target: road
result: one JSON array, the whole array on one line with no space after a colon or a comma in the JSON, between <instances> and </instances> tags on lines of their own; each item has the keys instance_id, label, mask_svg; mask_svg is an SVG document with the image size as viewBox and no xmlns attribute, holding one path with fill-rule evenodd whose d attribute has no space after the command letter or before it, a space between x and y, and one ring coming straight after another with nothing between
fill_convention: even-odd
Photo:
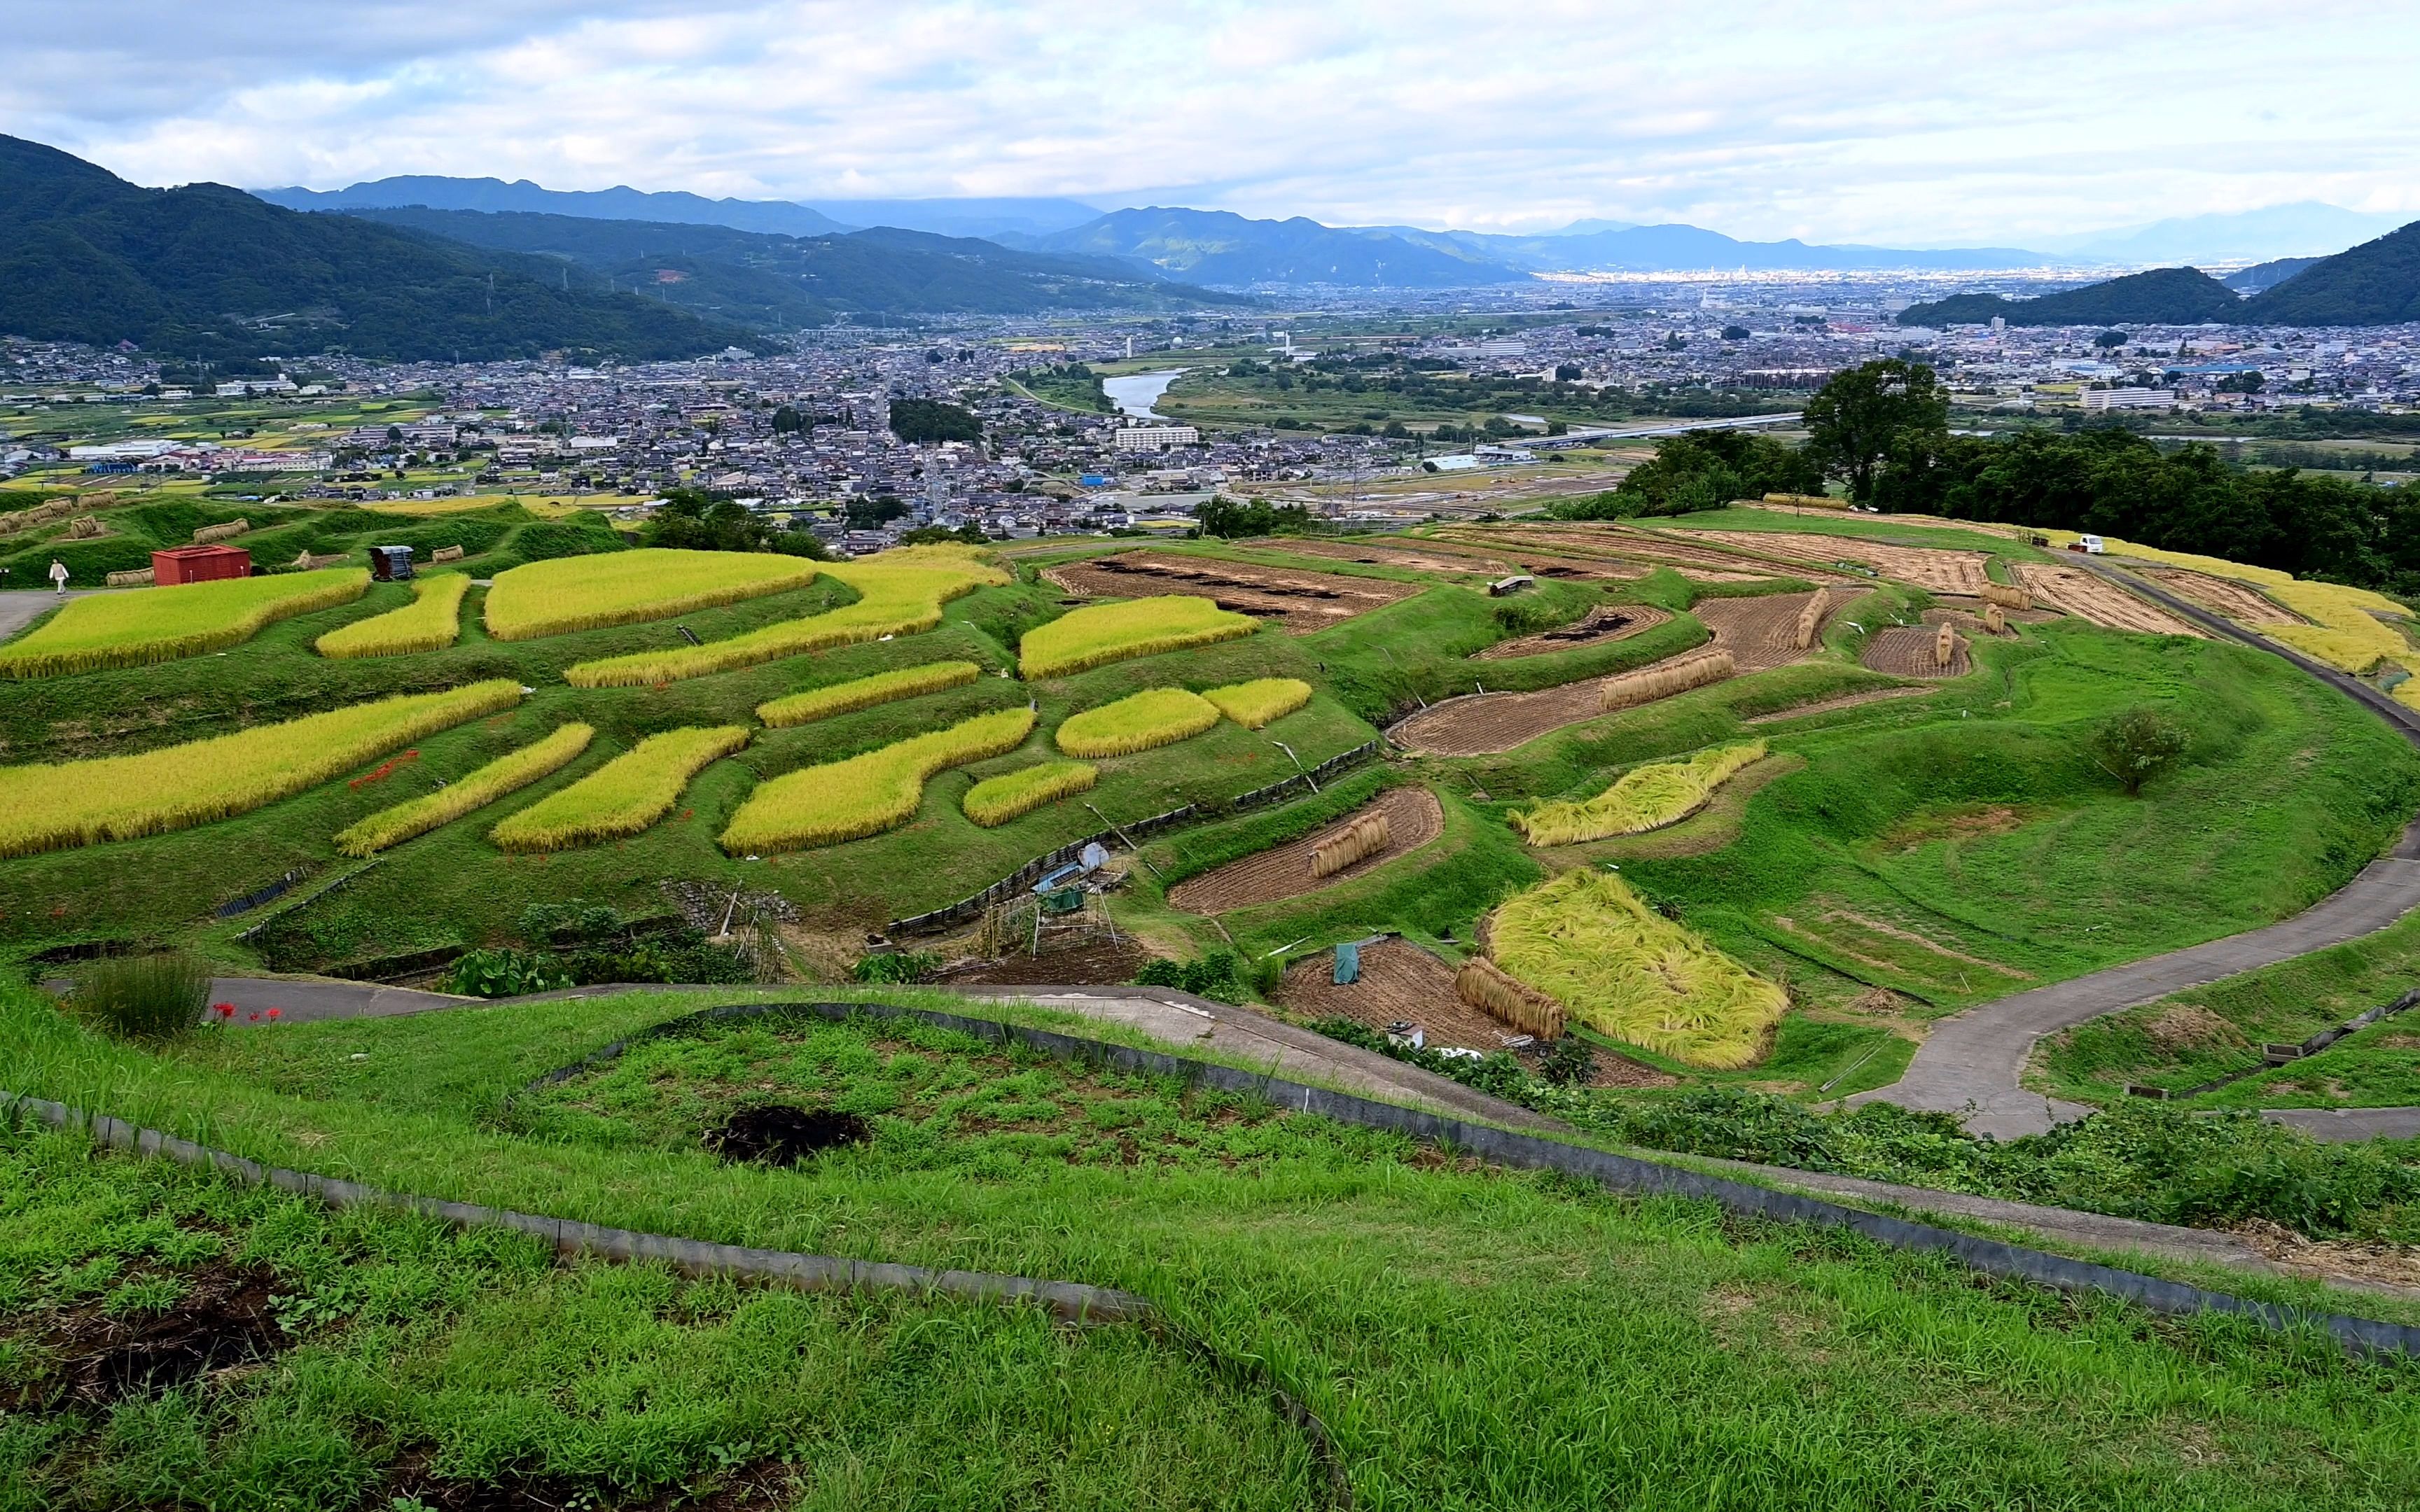
<instances>
[{"instance_id":1,"label":"road","mask_svg":"<svg viewBox=\"0 0 2420 1512\"><path fill-rule=\"evenodd\" d=\"M2305 912L2276 924L1979 1005L1936 1025L1899 1082L1854 1097L1854 1102L1886 1101L1913 1108L1968 1113L1969 1130L2004 1138L2040 1133L2090 1110L2022 1088L2021 1076L2035 1041L2043 1035L2208 982L2274 964L2382 929L2420 903L2420 820L2413 822L2389 855L2372 862L2350 883ZM2250 632L2100 559L2078 554L2076 562L2205 628L2278 656L2367 705L2416 746L2420 746L2420 716L2357 680ZM2273 1117L2324 1138L2358 1138L2364 1121L2282 1114ZM2381 1127L2420 1132L2420 1109L2365 1110L2366 1119Z\"/></svg>"},{"instance_id":2,"label":"road","mask_svg":"<svg viewBox=\"0 0 2420 1512\"><path fill-rule=\"evenodd\" d=\"M62 595L48 588L38 590L10 589L0 591L0 641L13 637L33 621L68 599L86 596L92 590L73 591Z\"/></svg>"}]
</instances>

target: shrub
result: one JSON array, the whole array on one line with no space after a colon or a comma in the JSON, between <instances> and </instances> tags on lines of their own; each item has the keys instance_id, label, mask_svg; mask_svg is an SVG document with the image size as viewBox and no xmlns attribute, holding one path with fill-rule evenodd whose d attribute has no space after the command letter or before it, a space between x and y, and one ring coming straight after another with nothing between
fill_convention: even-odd
<instances>
[{"instance_id":1,"label":"shrub","mask_svg":"<svg viewBox=\"0 0 2420 1512\"><path fill-rule=\"evenodd\" d=\"M565 672L566 680L579 687L647 686L721 672L838 645L869 642L890 636L921 633L940 624L943 604L976 588L1007 582L1007 575L975 560L964 548L924 547L885 553L864 562L825 563L824 572L857 589L862 596L854 604L705 644L638 653L574 665Z\"/></svg>"},{"instance_id":2,"label":"shrub","mask_svg":"<svg viewBox=\"0 0 2420 1512\"><path fill-rule=\"evenodd\" d=\"M1196 961L1183 962L1162 958L1145 963L1134 981L1140 985L1167 987L1218 1001L1239 1004L1248 1000L1249 994L1244 982L1241 961L1233 951L1212 951Z\"/></svg>"},{"instance_id":3,"label":"shrub","mask_svg":"<svg viewBox=\"0 0 2420 1512\"><path fill-rule=\"evenodd\" d=\"M335 847L348 856L365 857L438 827L541 779L566 764L585 749L594 734L592 726L567 723L544 738L483 765L439 791L373 813L335 835Z\"/></svg>"},{"instance_id":4,"label":"shrub","mask_svg":"<svg viewBox=\"0 0 2420 1512\"><path fill-rule=\"evenodd\" d=\"M1252 634L1258 625L1250 617L1220 609L1209 599L1181 595L1170 595L1084 607L1026 632L1019 641L1020 668L1027 678L1063 676L1125 659L1191 647Z\"/></svg>"},{"instance_id":5,"label":"shrub","mask_svg":"<svg viewBox=\"0 0 2420 1512\"><path fill-rule=\"evenodd\" d=\"M1097 779L1097 768L1077 762L1050 762L985 779L971 786L962 800L962 808L968 818L979 825L992 828L1053 801L1093 789Z\"/></svg>"},{"instance_id":6,"label":"shrub","mask_svg":"<svg viewBox=\"0 0 2420 1512\"><path fill-rule=\"evenodd\" d=\"M2122 784L2129 795L2138 795L2144 784L2180 761L2190 744L2190 734L2181 725L2154 710L2137 707L2111 717L2094 731L2086 746L2094 761Z\"/></svg>"},{"instance_id":7,"label":"shrub","mask_svg":"<svg viewBox=\"0 0 2420 1512\"><path fill-rule=\"evenodd\" d=\"M415 579L413 604L339 627L320 636L314 644L321 656L335 658L390 656L441 649L454 643L459 635L460 606L472 579L462 573L444 573Z\"/></svg>"},{"instance_id":8,"label":"shrub","mask_svg":"<svg viewBox=\"0 0 2420 1512\"><path fill-rule=\"evenodd\" d=\"M489 949L470 951L456 961L442 979L442 990L461 995L492 998L559 990L576 985L567 970L549 955L509 949Z\"/></svg>"},{"instance_id":9,"label":"shrub","mask_svg":"<svg viewBox=\"0 0 2420 1512\"><path fill-rule=\"evenodd\" d=\"M981 674L977 664L966 661L943 661L878 673L776 699L761 705L755 710L760 720L769 728L789 727L882 703L915 697L971 682Z\"/></svg>"},{"instance_id":10,"label":"shrub","mask_svg":"<svg viewBox=\"0 0 2420 1512\"><path fill-rule=\"evenodd\" d=\"M1561 1087L1586 1087L1595 1072L1595 1048L1578 1034L1566 1033L1552 1042L1542 1059L1538 1073L1540 1078L1551 1085Z\"/></svg>"},{"instance_id":11,"label":"shrub","mask_svg":"<svg viewBox=\"0 0 2420 1512\"><path fill-rule=\"evenodd\" d=\"M670 810L694 775L714 761L745 748L752 733L744 726L682 728L648 736L636 747L568 786L504 819L490 832L490 841L507 852L554 850L642 833Z\"/></svg>"},{"instance_id":12,"label":"shrub","mask_svg":"<svg viewBox=\"0 0 2420 1512\"><path fill-rule=\"evenodd\" d=\"M243 813L303 790L413 739L513 706L522 696L518 681L498 678L439 693L396 696L271 725L131 755L57 764L0 767L0 856L17 856L166 832Z\"/></svg>"},{"instance_id":13,"label":"shrub","mask_svg":"<svg viewBox=\"0 0 2420 1512\"><path fill-rule=\"evenodd\" d=\"M1766 744L1761 742L1710 748L1683 761L1649 764L1633 769L1596 797L1581 802L1554 803L1507 816L1532 846L1564 845L1653 829L1678 822L1703 806L1725 780L1768 753Z\"/></svg>"},{"instance_id":14,"label":"shrub","mask_svg":"<svg viewBox=\"0 0 2420 1512\"><path fill-rule=\"evenodd\" d=\"M104 593L70 600L52 618L26 636L0 649L0 676L23 679L65 675L109 668L132 667L204 654L240 643L276 621L344 604L361 596L371 579L366 568L353 567Z\"/></svg>"},{"instance_id":15,"label":"shrub","mask_svg":"<svg viewBox=\"0 0 2420 1512\"><path fill-rule=\"evenodd\" d=\"M755 854L829 845L875 834L913 819L928 779L942 769L1014 751L1032 731L1035 716L1030 708L1019 707L979 716L948 728L907 739L841 762L807 767L760 784L734 816L720 841L730 854Z\"/></svg>"},{"instance_id":16,"label":"shrub","mask_svg":"<svg viewBox=\"0 0 2420 1512\"><path fill-rule=\"evenodd\" d=\"M923 981L940 967L943 959L936 953L922 951L898 951L865 955L857 961L852 969L852 978L859 982L892 985L905 985Z\"/></svg>"},{"instance_id":17,"label":"shrub","mask_svg":"<svg viewBox=\"0 0 2420 1512\"><path fill-rule=\"evenodd\" d=\"M1308 704L1313 690L1309 683L1295 678L1271 677L1208 689L1201 696L1218 709L1221 714L1247 729L1257 730Z\"/></svg>"},{"instance_id":18,"label":"shrub","mask_svg":"<svg viewBox=\"0 0 2420 1512\"><path fill-rule=\"evenodd\" d=\"M118 1039L142 1041L166 1041L187 1033L203 1021L209 1009L211 976L207 963L184 951L102 959L93 964L81 977L71 1001L77 1012Z\"/></svg>"},{"instance_id":19,"label":"shrub","mask_svg":"<svg viewBox=\"0 0 2420 1512\"><path fill-rule=\"evenodd\" d=\"M647 621L807 586L817 573L817 563L801 559L766 554L643 548L529 563L498 574L483 607L487 629L498 640L516 640Z\"/></svg>"},{"instance_id":20,"label":"shrub","mask_svg":"<svg viewBox=\"0 0 2420 1512\"><path fill-rule=\"evenodd\" d=\"M1135 753L1181 741L1211 729L1220 717L1219 709L1200 696L1177 687L1149 689L1068 717L1058 729L1054 737L1060 749L1070 756L1094 758Z\"/></svg>"}]
</instances>

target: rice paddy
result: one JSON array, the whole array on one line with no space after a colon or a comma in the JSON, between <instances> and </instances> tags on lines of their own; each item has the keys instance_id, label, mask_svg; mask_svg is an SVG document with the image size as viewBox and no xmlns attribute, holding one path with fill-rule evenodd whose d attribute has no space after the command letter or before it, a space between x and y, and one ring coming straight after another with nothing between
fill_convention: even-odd
<instances>
[{"instance_id":1,"label":"rice paddy","mask_svg":"<svg viewBox=\"0 0 2420 1512\"><path fill-rule=\"evenodd\" d=\"M757 717L769 728L790 727L863 708L939 691L971 682L981 673L973 662L956 660L931 663L878 673L787 696L758 705Z\"/></svg>"},{"instance_id":2,"label":"rice paddy","mask_svg":"<svg viewBox=\"0 0 2420 1512\"><path fill-rule=\"evenodd\" d=\"M1683 761L1653 763L1636 767L1597 796L1581 802L1550 803L1526 812L1515 811L1507 817L1533 846L1565 845L1652 830L1678 822L1701 808L1725 780L1768 753L1764 741L1711 748Z\"/></svg>"},{"instance_id":3,"label":"rice paddy","mask_svg":"<svg viewBox=\"0 0 2420 1512\"><path fill-rule=\"evenodd\" d=\"M439 693L396 696L138 754L56 764L0 767L0 856L19 856L178 830L249 811L337 776L345 770L422 736L513 706L522 696L519 682L498 678Z\"/></svg>"},{"instance_id":4,"label":"rice paddy","mask_svg":"<svg viewBox=\"0 0 2420 1512\"><path fill-rule=\"evenodd\" d=\"M489 633L499 640L516 640L644 622L803 587L812 581L823 565L807 559L763 553L642 548L528 563L497 575L486 599L483 617Z\"/></svg>"},{"instance_id":5,"label":"rice paddy","mask_svg":"<svg viewBox=\"0 0 2420 1512\"><path fill-rule=\"evenodd\" d=\"M700 645L643 652L578 664L566 671L566 680L580 687L653 686L736 670L787 656L930 630L940 622L944 603L980 587L1006 582L1007 575L979 561L965 548L917 547L886 553L861 562L821 564L825 573L860 591L861 600L842 608Z\"/></svg>"},{"instance_id":6,"label":"rice paddy","mask_svg":"<svg viewBox=\"0 0 2420 1512\"><path fill-rule=\"evenodd\" d=\"M1129 658L1189 648L1252 634L1258 625L1252 618L1222 609L1209 599L1179 594L1083 607L1025 633L1019 646L1021 671L1027 678L1063 676Z\"/></svg>"},{"instance_id":7,"label":"rice paddy","mask_svg":"<svg viewBox=\"0 0 2420 1512\"><path fill-rule=\"evenodd\" d=\"M1763 1057L1771 1031L1789 1006L1783 988L1746 970L1685 927L1657 913L1622 881L1608 873L1575 870L1517 895L1497 910L1490 926L1489 954L1507 974L1559 1002L1568 1014L1597 1031L1693 1065L1724 1071L1745 1067Z\"/></svg>"},{"instance_id":8,"label":"rice paddy","mask_svg":"<svg viewBox=\"0 0 2420 1512\"><path fill-rule=\"evenodd\" d=\"M595 733L591 725L565 724L545 737L486 764L440 790L373 813L335 835L334 842L340 853L363 858L443 825L560 769L585 749Z\"/></svg>"},{"instance_id":9,"label":"rice paddy","mask_svg":"<svg viewBox=\"0 0 2420 1512\"><path fill-rule=\"evenodd\" d=\"M43 678L149 664L201 655L240 643L277 621L350 602L365 593L370 578L367 568L347 567L168 586L106 592L69 600L53 617L27 635L0 649L0 678Z\"/></svg>"},{"instance_id":10,"label":"rice paddy","mask_svg":"<svg viewBox=\"0 0 2420 1512\"><path fill-rule=\"evenodd\" d=\"M1097 780L1097 768L1079 762L1050 762L985 779L974 784L962 798L962 810L971 822L985 827L995 827L1044 805L1094 788Z\"/></svg>"},{"instance_id":11,"label":"rice paddy","mask_svg":"<svg viewBox=\"0 0 2420 1512\"><path fill-rule=\"evenodd\" d=\"M441 649L456 642L460 631L460 606L472 580L463 573L444 573L417 578L413 582L414 603L343 626L320 636L314 645L320 655L334 658L395 656Z\"/></svg>"},{"instance_id":12,"label":"rice paddy","mask_svg":"<svg viewBox=\"0 0 2420 1512\"><path fill-rule=\"evenodd\" d=\"M1226 717L1247 729L1257 730L1308 704L1313 690L1308 682L1295 678L1271 677L1208 689L1201 695Z\"/></svg>"},{"instance_id":13,"label":"rice paddy","mask_svg":"<svg viewBox=\"0 0 2420 1512\"><path fill-rule=\"evenodd\" d=\"M1095 758L1132 754L1182 741L1206 732L1222 717L1219 709L1203 697L1180 688L1155 688L1069 717L1059 727L1054 737L1060 750L1072 757Z\"/></svg>"},{"instance_id":14,"label":"rice paddy","mask_svg":"<svg viewBox=\"0 0 2420 1512\"><path fill-rule=\"evenodd\" d=\"M752 733L746 726L686 727L648 736L631 749L577 781L501 821L490 833L491 841L505 851L551 851L643 833L669 812L693 777L713 762L745 748Z\"/></svg>"},{"instance_id":15,"label":"rice paddy","mask_svg":"<svg viewBox=\"0 0 2420 1512\"><path fill-rule=\"evenodd\" d=\"M920 806L926 782L943 769L1012 752L1031 734L1036 716L1022 706L979 716L939 731L920 734L843 761L802 768L760 784L737 812L720 839L729 854L766 854L830 845L876 834L911 821Z\"/></svg>"}]
</instances>

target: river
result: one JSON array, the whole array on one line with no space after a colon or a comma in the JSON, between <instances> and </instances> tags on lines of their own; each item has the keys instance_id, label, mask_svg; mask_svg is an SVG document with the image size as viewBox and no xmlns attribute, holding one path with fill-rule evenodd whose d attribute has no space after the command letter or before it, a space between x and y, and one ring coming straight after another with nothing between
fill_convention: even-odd
<instances>
[{"instance_id":1,"label":"river","mask_svg":"<svg viewBox=\"0 0 2420 1512\"><path fill-rule=\"evenodd\" d=\"M1174 369L1107 378L1102 380L1103 391L1122 413L1155 422L1171 423L1169 417L1158 414L1152 407L1186 369Z\"/></svg>"}]
</instances>

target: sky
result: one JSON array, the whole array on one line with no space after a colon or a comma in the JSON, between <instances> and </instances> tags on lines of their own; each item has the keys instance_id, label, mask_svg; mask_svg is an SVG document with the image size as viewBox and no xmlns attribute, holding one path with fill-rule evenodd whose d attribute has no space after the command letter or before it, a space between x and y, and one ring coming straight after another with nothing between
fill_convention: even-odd
<instances>
[{"instance_id":1,"label":"sky","mask_svg":"<svg viewBox=\"0 0 2420 1512\"><path fill-rule=\"evenodd\" d=\"M2420 211L2420 7L2410 0L1388 0L1385 4L1177 0L1134 8L1056 1L479 0L247 0L213 6L136 0L0 0L0 131L71 150L137 182L331 187L399 173L530 178L551 189L638 188L761 198L1069 195L1103 208L1166 203L1347 224L1541 231L1578 218L1688 222L1743 237L1916 246L2013 244L2174 217L2319 199L2361 211Z\"/></svg>"}]
</instances>

